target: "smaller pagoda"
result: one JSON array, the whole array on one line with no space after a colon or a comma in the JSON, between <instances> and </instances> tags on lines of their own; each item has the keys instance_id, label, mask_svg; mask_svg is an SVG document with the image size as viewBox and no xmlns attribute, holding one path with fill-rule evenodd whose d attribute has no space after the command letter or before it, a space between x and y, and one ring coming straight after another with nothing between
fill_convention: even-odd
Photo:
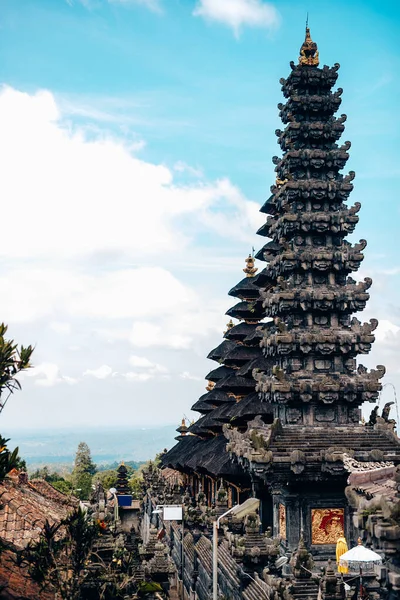
<instances>
[{"instance_id":1,"label":"smaller pagoda","mask_svg":"<svg viewBox=\"0 0 400 600\"><path fill-rule=\"evenodd\" d=\"M117 472L117 476L118 480L116 486L117 491L117 495L129 495L130 491L128 483L128 472L126 467L123 461L119 467L118 466Z\"/></svg>"}]
</instances>

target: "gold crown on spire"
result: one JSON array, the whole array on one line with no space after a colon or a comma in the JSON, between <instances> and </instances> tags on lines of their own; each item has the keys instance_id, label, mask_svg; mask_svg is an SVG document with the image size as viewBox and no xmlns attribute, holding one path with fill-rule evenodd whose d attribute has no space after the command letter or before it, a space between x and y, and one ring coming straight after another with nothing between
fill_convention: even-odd
<instances>
[{"instance_id":1,"label":"gold crown on spire","mask_svg":"<svg viewBox=\"0 0 400 600\"><path fill-rule=\"evenodd\" d=\"M246 264L246 266L243 270L247 277L254 277L259 268L254 267L255 261L254 257L250 254L249 255L245 260Z\"/></svg>"},{"instance_id":2,"label":"gold crown on spire","mask_svg":"<svg viewBox=\"0 0 400 600\"><path fill-rule=\"evenodd\" d=\"M299 63L300 65L317 66L319 65L319 55L318 48L316 43L312 41L309 28L307 25L306 30L305 40L303 43L300 50Z\"/></svg>"}]
</instances>

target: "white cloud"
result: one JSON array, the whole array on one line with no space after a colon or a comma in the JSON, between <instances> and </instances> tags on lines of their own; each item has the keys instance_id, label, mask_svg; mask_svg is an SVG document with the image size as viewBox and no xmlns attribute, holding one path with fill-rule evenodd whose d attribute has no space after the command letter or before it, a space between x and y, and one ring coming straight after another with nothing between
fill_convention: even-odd
<instances>
[{"instance_id":1,"label":"white cloud","mask_svg":"<svg viewBox=\"0 0 400 600\"><path fill-rule=\"evenodd\" d=\"M375 332L375 338L378 343L388 344L392 344L399 340L399 336L398 335L400 331L400 327L396 325L389 320L379 320L379 325Z\"/></svg>"},{"instance_id":2,"label":"white cloud","mask_svg":"<svg viewBox=\"0 0 400 600\"><path fill-rule=\"evenodd\" d=\"M183 311L195 301L195 294L166 270L159 267L130 269L92 274L87 274L69 269L38 267L5 270L0 279L0 288L5 297L2 307L2 319L14 322L29 322L44 317L51 317L56 314L69 318L74 317L109 319L138 318L145 318L168 315ZM59 333L67 331L67 325L63 322L53 321L51 327Z\"/></svg>"},{"instance_id":3,"label":"white cloud","mask_svg":"<svg viewBox=\"0 0 400 600\"><path fill-rule=\"evenodd\" d=\"M249 248L254 241L254 231L264 220L255 204L244 197L227 178L207 183L203 174L182 161L170 168L141 160L134 154L138 151L120 140L78 128L51 93L45 90L31 95L7 88L0 88L0 159L3 165L0 193L6 200L2 219L18 225L18 238L13 227L6 227L0 237L2 320L10 324L17 340L36 344L42 362L26 376L34 383L29 392L48 404L56 423L63 399L68 397L68 386L61 386L54 404L38 386L49 387L63 383L78 383L95 394L117 378L121 381L143 382L169 379L175 356L196 358L206 352L201 347L209 337L222 332L226 319L223 315L230 301L214 292L215 269L224 274L232 268L232 255L223 250L220 257L217 247L222 237L244 241ZM193 269L200 264L214 275L206 278L193 277ZM203 247L208 235L216 245L208 253ZM163 349L152 355L154 348L177 350L173 360ZM127 349L130 345L134 353L127 368ZM60 373L83 373L79 380ZM60 335L55 348L48 345L55 342L51 331ZM174 176L190 180L184 184L174 181ZM178 270L189 275L185 283ZM84 400L78 388L76 402ZM87 400L87 414L93 405Z\"/></svg>"},{"instance_id":4,"label":"white cloud","mask_svg":"<svg viewBox=\"0 0 400 600\"><path fill-rule=\"evenodd\" d=\"M148 373L153 374L163 373L167 373L168 369L164 366L157 363L152 362L146 358L133 355L129 359L129 364L133 367L143 369Z\"/></svg>"},{"instance_id":5,"label":"white cloud","mask_svg":"<svg viewBox=\"0 0 400 600\"><path fill-rule=\"evenodd\" d=\"M146 358L133 355L129 358L129 362L133 367L150 368L153 366L153 363Z\"/></svg>"},{"instance_id":6,"label":"white cloud","mask_svg":"<svg viewBox=\"0 0 400 600\"><path fill-rule=\"evenodd\" d=\"M7 198L2 217L9 222L15 221L15 206L18 206L18 243L12 227L5 228L0 239L0 256L26 258L51 257L55 260L76 257L124 258L135 259L181 252L192 242L188 233L195 237L199 224L211 228L213 211L222 205L231 210L224 223L234 227L229 236L239 232L250 237L252 203L246 200L229 181L223 180L210 183L199 181L191 185L176 185L173 180L173 171L165 166L153 164L139 159L128 145L119 140L98 136L89 138L84 130L65 124L61 110L50 91L41 91L31 95L4 86L0 93L0 159L4 167L0 183L0 196ZM179 219L183 216L188 220L187 233L183 232Z\"/></svg>"},{"instance_id":7,"label":"white cloud","mask_svg":"<svg viewBox=\"0 0 400 600\"><path fill-rule=\"evenodd\" d=\"M199 0L193 14L202 17L207 20L222 23L232 28L236 36L239 36L240 31L243 26L255 27L271 29L275 28L279 23L279 14L274 6L261 0Z\"/></svg>"},{"instance_id":8,"label":"white cloud","mask_svg":"<svg viewBox=\"0 0 400 600\"><path fill-rule=\"evenodd\" d=\"M98 368L93 370L87 369L83 374L84 376L88 376L93 377L99 379L105 379L113 375L113 369L108 365L103 365Z\"/></svg>"},{"instance_id":9,"label":"white cloud","mask_svg":"<svg viewBox=\"0 0 400 600\"><path fill-rule=\"evenodd\" d=\"M192 176L197 178L201 178L204 177L204 173L202 169L199 167L193 167L189 165L183 161L179 161L174 164L173 169L177 172L182 173L186 173Z\"/></svg>"},{"instance_id":10,"label":"white cloud","mask_svg":"<svg viewBox=\"0 0 400 600\"><path fill-rule=\"evenodd\" d=\"M201 381L205 378L194 375L187 371L185 371L181 373L179 375L181 379L188 380Z\"/></svg>"},{"instance_id":11,"label":"white cloud","mask_svg":"<svg viewBox=\"0 0 400 600\"><path fill-rule=\"evenodd\" d=\"M62 383L66 383L71 385L77 383L77 379L67 376L61 375L60 368L56 364L48 362L44 362L23 372L19 377L30 377L35 378L35 384L44 387L50 387Z\"/></svg>"},{"instance_id":12,"label":"white cloud","mask_svg":"<svg viewBox=\"0 0 400 600\"><path fill-rule=\"evenodd\" d=\"M181 335L173 332L167 331L160 325L144 321L134 322L129 338L129 340L133 346L142 347L160 346L169 347L176 349L188 348L190 346L191 338L190 336Z\"/></svg>"},{"instance_id":13,"label":"white cloud","mask_svg":"<svg viewBox=\"0 0 400 600\"><path fill-rule=\"evenodd\" d=\"M71 326L70 323L63 322L59 322L55 321L56 322L51 322L49 326L55 333L62 335L66 335L70 334L71 330Z\"/></svg>"}]
</instances>

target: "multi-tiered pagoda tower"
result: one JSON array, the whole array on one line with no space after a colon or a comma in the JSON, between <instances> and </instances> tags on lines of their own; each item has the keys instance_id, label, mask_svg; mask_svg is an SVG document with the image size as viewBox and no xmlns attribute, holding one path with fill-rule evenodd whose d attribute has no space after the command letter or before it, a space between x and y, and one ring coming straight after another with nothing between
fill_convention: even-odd
<instances>
[{"instance_id":1,"label":"multi-tiered pagoda tower","mask_svg":"<svg viewBox=\"0 0 400 600\"><path fill-rule=\"evenodd\" d=\"M292 62L289 78L280 80L286 103L278 105L285 129L276 131L283 157L274 157L276 183L271 188L272 194L260 211L269 215L259 234L270 238L255 257L266 261L266 267L256 276L252 262L248 276L229 293L242 301L226 313L241 322L225 332L225 341L208 355L222 365L206 376L214 384L194 407L205 415L187 431L193 435L193 441L182 440L166 457L165 463L191 474L194 479L204 472L215 479L221 477L232 483L251 482L252 492L260 498L263 526L272 526L274 535L281 537L282 550L295 550L301 533L315 555L330 556L341 530L352 541L355 537L351 515L344 493L350 463L400 463L400 445L388 415L366 425L361 422L361 403L377 401L385 368L380 366L370 371L356 362L357 355L369 353L378 321L360 322L353 314L364 309L372 281L368 278L358 283L350 276L359 269L366 241L351 244L346 239L358 222L359 203L347 205L355 173L341 174L349 157L350 142L338 145L347 116L335 117L341 102L342 88L332 91L337 79L339 66L319 68L318 50L307 27L297 66Z\"/></svg>"},{"instance_id":2,"label":"multi-tiered pagoda tower","mask_svg":"<svg viewBox=\"0 0 400 600\"><path fill-rule=\"evenodd\" d=\"M257 232L272 239L264 248L263 257L267 264L265 272L269 277L268 286L261 290L265 315L273 319L276 328L265 329L261 343L265 359L264 366L254 372L261 405L266 403L272 408L274 420L270 427L254 420L246 433L227 427L226 434L230 441L228 448L269 492L273 500L272 520L275 533L280 535L284 547L292 550L297 546L301 531L315 554L331 553L341 529L352 539L352 524L344 493L348 472L345 465L354 457L360 461L399 461L399 445L391 424L381 419L376 428L361 424L361 403L377 401L385 369L382 365L370 371L356 362L356 356L369 353L378 322L374 319L362 324L353 314L363 309L369 297L370 278L358 283L350 277L360 266L367 241L351 244L346 239L358 222L359 203L347 205L355 173L340 174L349 157L350 141L339 146L338 141L344 130L345 115L335 116L341 102L342 88L332 91L337 79L339 66L319 68L318 50L307 27L298 65L291 63L292 71L287 79L281 79L282 90L287 102L278 106L285 129L276 132L283 157L274 157L276 183L271 189L272 194L261 210L268 215L266 224Z\"/></svg>"},{"instance_id":3,"label":"multi-tiered pagoda tower","mask_svg":"<svg viewBox=\"0 0 400 600\"><path fill-rule=\"evenodd\" d=\"M188 428L184 422L178 429L178 444L163 457L163 464L181 471L186 474L186 482L194 496L201 490L206 496L210 505L214 502L222 479L227 490L230 503L243 501L251 493L251 480L249 472L243 469L229 454L226 450L227 441L223 434L223 423L230 423L245 429L248 421L262 413L265 422L272 422L272 407L267 404L260 405L258 394L255 390L256 382L253 377L253 370L266 364L260 345L264 328L273 325L261 322L265 316L259 289L260 282L265 283L264 273L257 274L254 257L250 255L246 258L244 271L245 277L229 291L229 295L239 299L238 303L225 313L231 318L227 325L223 342L209 353L208 358L218 363L218 367L206 374L207 390L191 408L202 416ZM234 324L232 317L238 320L238 324Z\"/></svg>"}]
</instances>

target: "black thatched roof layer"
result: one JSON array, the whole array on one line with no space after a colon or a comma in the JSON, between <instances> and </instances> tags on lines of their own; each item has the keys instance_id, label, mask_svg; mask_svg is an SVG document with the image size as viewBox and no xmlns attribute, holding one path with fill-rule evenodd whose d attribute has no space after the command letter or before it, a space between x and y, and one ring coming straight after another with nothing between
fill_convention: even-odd
<instances>
[{"instance_id":1,"label":"black thatched roof layer","mask_svg":"<svg viewBox=\"0 0 400 600\"><path fill-rule=\"evenodd\" d=\"M242 345L236 345L235 343L235 348L228 353L225 358L225 364L228 366L240 366L249 361L254 359L260 355L261 351L259 348L253 347L249 347Z\"/></svg>"},{"instance_id":2,"label":"black thatched roof layer","mask_svg":"<svg viewBox=\"0 0 400 600\"><path fill-rule=\"evenodd\" d=\"M257 327L256 327L244 338L243 343L247 345L253 346L257 346L260 354L261 350L259 347L260 342L263 337L266 330L270 330L276 327L274 321L265 322L259 323Z\"/></svg>"},{"instance_id":3,"label":"black thatched roof layer","mask_svg":"<svg viewBox=\"0 0 400 600\"><path fill-rule=\"evenodd\" d=\"M263 288L263 291L267 291L269 289L274 285L276 280L271 275L269 272L268 268L265 268L257 275L255 279L256 279L255 285L256 285L261 288ZM260 260L264 260L264 258L260 258ZM260 252L264 251L261 248Z\"/></svg>"},{"instance_id":4,"label":"black thatched roof layer","mask_svg":"<svg viewBox=\"0 0 400 600\"><path fill-rule=\"evenodd\" d=\"M250 333L256 329L260 325L257 323L250 323L242 322L227 331L224 336L226 339L233 340L241 341L247 337Z\"/></svg>"},{"instance_id":5,"label":"black thatched roof layer","mask_svg":"<svg viewBox=\"0 0 400 600\"><path fill-rule=\"evenodd\" d=\"M247 378L240 376L234 375L227 377L217 383L216 386L219 389L227 390L236 395L243 395L248 393L255 388L255 381L251 378Z\"/></svg>"},{"instance_id":6,"label":"black thatched roof layer","mask_svg":"<svg viewBox=\"0 0 400 600\"><path fill-rule=\"evenodd\" d=\"M201 400L198 400L191 408L191 410L204 414L211 412L214 408L214 406L208 403Z\"/></svg>"},{"instance_id":7,"label":"black thatched roof layer","mask_svg":"<svg viewBox=\"0 0 400 600\"><path fill-rule=\"evenodd\" d=\"M256 284L256 277L246 277L233 287L228 293L228 295L239 298L248 299L255 299L259 297L259 288Z\"/></svg>"},{"instance_id":8,"label":"black thatched roof layer","mask_svg":"<svg viewBox=\"0 0 400 600\"><path fill-rule=\"evenodd\" d=\"M271 404L260 400L258 393L255 392L250 394L235 404L234 406L230 407L230 412L231 422L236 425L240 421L246 422L258 415L264 416L269 414L271 417L271 423L273 418L273 408Z\"/></svg>"},{"instance_id":9,"label":"black thatched roof layer","mask_svg":"<svg viewBox=\"0 0 400 600\"><path fill-rule=\"evenodd\" d=\"M269 365L274 365L275 363L274 358L265 358L261 353L260 356L257 358L244 364L242 367L237 370L237 376L241 376L253 379L252 378L252 373L254 369L259 369L264 370Z\"/></svg>"},{"instance_id":10,"label":"black thatched roof layer","mask_svg":"<svg viewBox=\"0 0 400 600\"><path fill-rule=\"evenodd\" d=\"M232 340L225 339L221 344L214 349L208 354L207 358L213 360L218 361L222 359L231 351L236 347L236 343Z\"/></svg>"},{"instance_id":11,"label":"black thatched roof layer","mask_svg":"<svg viewBox=\"0 0 400 600\"><path fill-rule=\"evenodd\" d=\"M213 389L207 393L202 395L199 399L199 401L205 402L210 404L217 405L224 403L229 403L234 401L226 392L218 389Z\"/></svg>"},{"instance_id":12,"label":"black thatched roof layer","mask_svg":"<svg viewBox=\"0 0 400 600\"><path fill-rule=\"evenodd\" d=\"M244 301L237 304L226 312L226 315L239 319L249 321L258 321L264 318L265 314L261 301L247 302Z\"/></svg>"},{"instance_id":13,"label":"black thatched roof layer","mask_svg":"<svg viewBox=\"0 0 400 600\"><path fill-rule=\"evenodd\" d=\"M262 206L260 209L260 212L266 214L272 214L271 211L271 207L274 207L275 205L273 201L274 201L275 196L273 195L271 195Z\"/></svg>"},{"instance_id":14,"label":"black thatched roof layer","mask_svg":"<svg viewBox=\"0 0 400 600\"><path fill-rule=\"evenodd\" d=\"M259 260L265 261L270 259L277 255L280 250L279 246L276 242L270 241L263 246L257 253L255 257ZM263 230L265 226L262 226L259 231Z\"/></svg>"},{"instance_id":15,"label":"black thatched roof layer","mask_svg":"<svg viewBox=\"0 0 400 600\"><path fill-rule=\"evenodd\" d=\"M202 440L195 436L187 435L182 437L178 443L165 454L162 456L161 461L163 466L167 466L176 470L180 464L181 465L185 457L189 457L198 450L199 444Z\"/></svg>"},{"instance_id":16,"label":"black thatched roof layer","mask_svg":"<svg viewBox=\"0 0 400 600\"><path fill-rule=\"evenodd\" d=\"M211 371L206 375L205 379L213 382L217 382L222 379L231 375L234 373L234 369L229 368L225 366L221 366Z\"/></svg>"},{"instance_id":17,"label":"black thatched roof layer","mask_svg":"<svg viewBox=\"0 0 400 600\"><path fill-rule=\"evenodd\" d=\"M187 462L187 467L198 472L204 472L209 473L214 476L243 476L243 471L238 464L234 463L226 451L226 447L227 441L223 435L213 437L211 440L206 441L199 452L192 456Z\"/></svg>"}]
</instances>

